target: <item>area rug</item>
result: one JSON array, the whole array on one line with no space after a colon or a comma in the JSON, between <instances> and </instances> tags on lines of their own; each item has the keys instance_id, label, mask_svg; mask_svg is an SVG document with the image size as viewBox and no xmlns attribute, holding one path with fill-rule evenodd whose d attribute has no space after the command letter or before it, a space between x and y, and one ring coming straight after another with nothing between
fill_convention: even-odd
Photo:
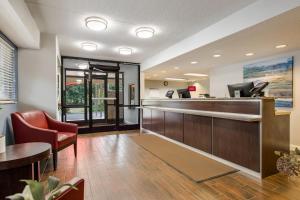
<instances>
[{"instance_id":1,"label":"area rug","mask_svg":"<svg viewBox=\"0 0 300 200\"><path fill-rule=\"evenodd\" d=\"M237 171L237 170L207 157L188 149L154 135L148 134L144 134L137 136L129 136L133 141L165 162L169 165L190 178L196 182L200 182L208 180L232 173Z\"/></svg>"}]
</instances>

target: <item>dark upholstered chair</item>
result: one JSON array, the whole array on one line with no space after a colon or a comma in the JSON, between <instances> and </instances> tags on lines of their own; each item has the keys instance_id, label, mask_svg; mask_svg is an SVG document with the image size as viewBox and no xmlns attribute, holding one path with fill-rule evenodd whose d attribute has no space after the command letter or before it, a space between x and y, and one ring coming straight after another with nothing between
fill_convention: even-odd
<instances>
[{"instance_id":1,"label":"dark upholstered chair","mask_svg":"<svg viewBox=\"0 0 300 200\"><path fill-rule=\"evenodd\" d=\"M18 113L20 112L12 113L11 116L12 122L15 140L16 144L22 143L35 142L40 142L51 143L52 147L54 170L56 170L57 166L57 152L71 145L74 145L74 149L75 157L77 156L77 136L78 128L76 124L66 123L61 122L53 119L46 113L42 111L28 111L30 112Z\"/></svg>"}]
</instances>

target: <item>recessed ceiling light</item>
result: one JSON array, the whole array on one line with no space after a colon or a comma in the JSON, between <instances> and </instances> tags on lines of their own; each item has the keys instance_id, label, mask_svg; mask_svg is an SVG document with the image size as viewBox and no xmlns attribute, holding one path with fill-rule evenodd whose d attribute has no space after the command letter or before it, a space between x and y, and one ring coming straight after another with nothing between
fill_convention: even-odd
<instances>
[{"instance_id":1,"label":"recessed ceiling light","mask_svg":"<svg viewBox=\"0 0 300 200\"><path fill-rule=\"evenodd\" d=\"M192 61L191 64L197 64L199 62L195 61Z\"/></svg>"},{"instance_id":2,"label":"recessed ceiling light","mask_svg":"<svg viewBox=\"0 0 300 200\"><path fill-rule=\"evenodd\" d=\"M217 58L222 56L219 54L215 54L214 53L213 57Z\"/></svg>"},{"instance_id":3,"label":"recessed ceiling light","mask_svg":"<svg viewBox=\"0 0 300 200\"><path fill-rule=\"evenodd\" d=\"M188 76L204 77L207 77L209 75L204 74L192 73L186 73L183 75Z\"/></svg>"},{"instance_id":4,"label":"recessed ceiling light","mask_svg":"<svg viewBox=\"0 0 300 200\"><path fill-rule=\"evenodd\" d=\"M88 68L88 64L84 63L80 64L78 66L79 69L87 69Z\"/></svg>"},{"instance_id":5,"label":"recessed ceiling light","mask_svg":"<svg viewBox=\"0 0 300 200\"><path fill-rule=\"evenodd\" d=\"M89 17L85 19L86 25L89 29L96 31L98 31L105 30L107 27L108 22L104 19L97 17Z\"/></svg>"},{"instance_id":6,"label":"recessed ceiling light","mask_svg":"<svg viewBox=\"0 0 300 200\"><path fill-rule=\"evenodd\" d=\"M287 47L287 45L285 44L280 44L282 45L277 45L276 48L278 49Z\"/></svg>"},{"instance_id":7,"label":"recessed ceiling light","mask_svg":"<svg viewBox=\"0 0 300 200\"><path fill-rule=\"evenodd\" d=\"M145 39L150 38L154 36L155 30L153 28L149 27L139 27L141 28L137 28L135 32L136 32L136 35L140 38L141 38Z\"/></svg>"},{"instance_id":8,"label":"recessed ceiling light","mask_svg":"<svg viewBox=\"0 0 300 200\"><path fill-rule=\"evenodd\" d=\"M97 44L90 42L83 42L82 44L81 42L81 47L83 50L90 51L96 51L97 49Z\"/></svg>"},{"instance_id":9,"label":"recessed ceiling light","mask_svg":"<svg viewBox=\"0 0 300 200\"><path fill-rule=\"evenodd\" d=\"M182 78L174 78L168 77L170 78L164 78L167 80L180 81L186 81L186 79Z\"/></svg>"},{"instance_id":10,"label":"recessed ceiling light","mask_svg":"<svg viewBox=\"0 0 300 200\"><path fill-rule=\"evenodd\" d=\"M174 67L175 70L178 70L180 68L178 67Z\"/></svg>"},{"instance_id":11,"label":"recessed ceiling light","mask_svg":"<svg viewBox=\"0 0 300 200\"><path fill-rule=\"evenodd\" d=\"M119 53L122 55L131 55L133 51L132 50L131 48L127 47L122 47L120 48L119 49Z\"/></svg>"},{"instance_id":12,"label":"recessed ceiling light","mask_svg":"<svg viewBox=\"0 0 300 200\"><path fill-rule=\"evenodd\" d=\"M255 54L251 52L244 54L247 56L253 56Z\"/></svg>"}]
</instances>

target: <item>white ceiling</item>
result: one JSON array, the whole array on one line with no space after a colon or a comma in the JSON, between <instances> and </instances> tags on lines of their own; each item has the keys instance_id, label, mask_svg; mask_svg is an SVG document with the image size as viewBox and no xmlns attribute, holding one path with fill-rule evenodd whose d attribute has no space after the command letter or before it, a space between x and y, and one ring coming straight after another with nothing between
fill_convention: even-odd
<instances>
[{"instance_id":1,"label":"white ceiling","mask_svg":"<svg viewBox=\"0 0 300 200\"><path fill-rule=\"evenodd\" d=\"M40 28L41 32L53 33L58 35L61 53L63 55L115 60L135 62L141 62L147 58L189 36L254 2L254 0L171 0L90 0L25 0L32 15ZM95 32L87 29L84 24L84 19L90 16L98 16L107 19L109 23L107 31L102 32ZM152 26L158 31L154 38L146 40L136 38L132 32L137 26ZM85 52L78 47L81 41L93 41L98 43L101 48L95 53ZM121 46L128 46L137 50L132 56L121 56L115 49Z\"/></svg>"},{"instance_id":2,"label":"white ceiling","mask_svg":"<svg viewBox=\"0 0 300 200\"><path fill-rule=\"evenodd\" d=\"M300 49L300 7L299 7L271 19L227 37L195 50L177 57L154 67L148 70L144 71L146 79L156 80L160 80L167 77L186 78L194 80L196 77L187 77L182 74L187 73L203 73L208 74L210 69L215 67L224 66L235 63L249 62L249 61L273 55L294 51ZM279 44L287 44L287 47L282 49L276 49L275 46ZM253 52L256 55L249 57L244 55L249 52ZM222 56L218 58L213 57L214 54L221 54ZM191 61L197 61L198 63L194 65L190 64ZM180 67L176 71L174 67Z\"/></svg>"}]
</instances>

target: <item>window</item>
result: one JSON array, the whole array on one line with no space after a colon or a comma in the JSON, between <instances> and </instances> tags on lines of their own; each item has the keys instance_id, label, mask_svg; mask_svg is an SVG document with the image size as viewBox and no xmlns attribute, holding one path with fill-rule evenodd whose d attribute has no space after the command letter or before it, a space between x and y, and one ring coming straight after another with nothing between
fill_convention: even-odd
<instances>
[{"instance_id":1,"label":"window","mask_svg":"<svg viewBox=\"0 0 300 200\"><path fill-rule=\"evenodd\" d=\"M12 103L16 102L17 98L16 91L16 67L17 51L16 47L4 36L0 33L0 103Z\"/></svg>"}]
</instances>

